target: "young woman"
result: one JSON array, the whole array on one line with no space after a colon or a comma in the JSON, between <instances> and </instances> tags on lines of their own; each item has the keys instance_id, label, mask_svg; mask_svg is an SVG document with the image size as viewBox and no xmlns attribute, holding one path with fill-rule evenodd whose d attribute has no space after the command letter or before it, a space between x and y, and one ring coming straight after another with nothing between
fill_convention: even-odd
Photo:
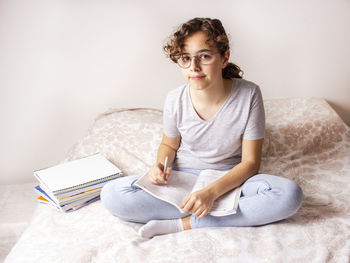
<instances>
[{"instance_id":1,"label":"young woman","mask_svg":"<svg viewBox=\"0 0 350 263\"><path fill-rule=\"evenodd\" d=\"M187 83L171 91L167 96L164 107L164 132L155 163L149 170L148 177L153 184L166 184L171 174L171 167L163 173L165 157L168 157L168 164L175 170L186 171L198 175L201 170L206 169L225 170L226 174L203 189L190 194L183 202L182 206L184 213L180 213L175 207L148 194L133 184L139 176L129 176L112 181L103 188L101 198L103 205L114 215L125 220L146 224L139 229L140 236L149 238L157 235L204 227L253 226L262 225L288 218L296 213L302 202L302 191L296 183L285 178L266 174L259 174L259 169L264 135L265 119L262 96L259 87L253 83L242 79L242 72L239 67L229 61L230 52L228 38L219 19L195 18L181 25L168 42L164 49L172 61L178 64ZM227 192L242 185L242 192L237 213L233 215L218 217L208 215L215 200Z\"/></svg>"}]
</instances>

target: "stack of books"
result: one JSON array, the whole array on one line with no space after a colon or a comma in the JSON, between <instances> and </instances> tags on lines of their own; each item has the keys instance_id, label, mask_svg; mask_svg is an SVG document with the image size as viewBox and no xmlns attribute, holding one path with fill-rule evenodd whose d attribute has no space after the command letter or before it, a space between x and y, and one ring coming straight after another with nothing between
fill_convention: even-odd
<instances>
[{"instance_id":1,"label":"stack of books","mask_svg":"<svg viewBox=\"0 0 350 263\"><path fill-rule=\"evenodd\" d=\"M102 154L97 154L62 164L61 164L34 172L34 175L40 184L34 188L39 196L37 198L39 202L50 204L57 209L63 212L73 211L99 199L102 187L108 182L121 176L122 176L122 171L112 163L105 158Z\"/></svg>"}]
</instances>

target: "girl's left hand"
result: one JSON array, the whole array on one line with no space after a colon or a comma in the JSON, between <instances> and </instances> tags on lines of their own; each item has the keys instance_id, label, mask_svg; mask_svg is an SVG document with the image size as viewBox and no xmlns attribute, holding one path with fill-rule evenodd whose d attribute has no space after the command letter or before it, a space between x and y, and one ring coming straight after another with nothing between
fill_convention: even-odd
<instances>
[{"instance_id":1,"label":"girl's left hand","mask_svg":"<svg viewBox=\"0 0 350 263\"><path fill-rule=\"evenodd\" d=\"M202 189L194 192L189 195L184 201L181 206L181 207L184 212L188 212L195 215L196 217L201 218L207 215L210 211L213 205L215 199L214 195L209 192L206 188Z\"/></svg>"}]
</instances>

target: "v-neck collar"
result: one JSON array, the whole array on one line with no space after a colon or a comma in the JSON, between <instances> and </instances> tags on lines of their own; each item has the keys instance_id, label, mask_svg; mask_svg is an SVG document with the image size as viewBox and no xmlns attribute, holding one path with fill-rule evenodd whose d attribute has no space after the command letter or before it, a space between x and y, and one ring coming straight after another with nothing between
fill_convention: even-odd
<instances>
[{"instance_id":1,"label":"v-neck collar","mask_svg":"<svg viewBox=\"0 0 350 263\"><path fill-rule=\"evenodd\" d=\"M217 111L210 119L206 120L202 119L198 114L195 109L194 104L193 106L192 100L190 94L190 84L187 84L186 88L187 90L187 98L191 106L192 112L199 121L204 122L212 122L220 113L226 105L231 97L234 86L234 79L232 79L232 83L230 92L225 101L220 107Z\"/></svg>"}]
</instances>

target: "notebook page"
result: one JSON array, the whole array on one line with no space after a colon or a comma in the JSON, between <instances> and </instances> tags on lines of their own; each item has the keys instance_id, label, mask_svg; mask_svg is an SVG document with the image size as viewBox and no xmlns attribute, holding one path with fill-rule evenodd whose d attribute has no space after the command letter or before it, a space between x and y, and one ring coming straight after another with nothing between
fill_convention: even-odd
<instances>
[{"instance_id":1,"label":"notebook page","mask_svg":"<svg viewBox=\"0 0 350 263\"><path fill-rule=\"evenodd\" d=\"M137 180L135 184L147 192L160 199L176 206L182 212L179 207L187 196L189 195L196 180L197 180L197 176L193 174L176 171L173 170L170 176L166 185L157 185L150 182L146 174Z\"/></svg>"},{"instance_id":2,"label":"notebook page","mask_svg":"<svg viewBox=\"0 0 350 263\"><path fill-rule=\"evenodd\" d=\"M241 192L240 187L235 188L237 189L232 190L216 199L213 205L209 214L215 216L222 216L235 213L238 206L238 202ZM201 172L195 185L193 188L192 192L202 189L211 183L215 181L227 173L227 171L210 170L208 169Z\"/></svg>"}]
</instances>

